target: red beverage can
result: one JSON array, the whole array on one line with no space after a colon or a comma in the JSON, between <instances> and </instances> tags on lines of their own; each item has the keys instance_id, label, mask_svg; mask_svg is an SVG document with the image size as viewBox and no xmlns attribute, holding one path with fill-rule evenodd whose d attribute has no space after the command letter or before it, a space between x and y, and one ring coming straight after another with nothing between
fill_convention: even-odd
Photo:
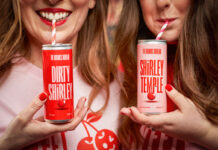
<instances>
[{"instance_id":1,"label":"red beverage can","mask_svg":"<svg viewBox=\"0 0 218 150\"><path fill-rule=\"evenodd\" d=\"M166 96L165 87L167 83L167 48L166 41L164 40L140 40L138 41L137 50L137 106L140 112L147 114L159 114L165 112L166 112L167 102Z\"/></svg>"},{"instance_id":2,"label":"red beverage can","mask_svg":"<svg viewBox=\"0 0 218 150\"><path fill-rule=\"evenodd\" d=\"M57 44L55 45L43 45L42 47L43 65L43 74L44 90L48 95L48 99L45 104L45 119L47 122L54 123L63 123L70 122L74 116L73 90L73 71L72 45L70 44Z\"/></svg>"}]
</instances>

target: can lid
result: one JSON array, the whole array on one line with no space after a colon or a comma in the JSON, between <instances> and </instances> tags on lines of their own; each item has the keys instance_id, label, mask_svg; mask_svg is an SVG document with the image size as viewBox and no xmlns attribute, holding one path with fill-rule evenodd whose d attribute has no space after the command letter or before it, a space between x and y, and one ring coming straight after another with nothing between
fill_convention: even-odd
<instances>
[{"instance_id":1,"label":"can lid","mask_svg":"<svg viewBox=\"0 0 218 150\"><path fill-rule=\"evenodd\" d=\"M68 49L72 49L72 44L65 44L57 43L59 44L52 45L50 44L42 45L42 50L59 50Z\"/></svg>"},{"instance_id":2,"label":"can lid","mask_svg":"<svg viewBox=\"0 0 218 150\"><path fill-rule=\"evenodd\" d=\"M146 43L149 44L147 43L152 44L162 44L166 45L166 40L159 40L151 39L147 39L145 40L138 40L138 44L145 43Z\"/></svg>"}]
</instances>

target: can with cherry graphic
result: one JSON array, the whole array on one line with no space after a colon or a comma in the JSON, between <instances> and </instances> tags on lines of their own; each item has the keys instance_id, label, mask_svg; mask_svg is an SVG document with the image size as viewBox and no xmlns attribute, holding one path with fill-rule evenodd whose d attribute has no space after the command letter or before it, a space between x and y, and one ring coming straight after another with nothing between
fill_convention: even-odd
<instances>
[{"instance_id":1,"label":"can with cherry graphic","mask_svg":"<svg viewBox=\"0 0 218 150\"><path fill-rule=\"evenodd\" d=\"M167 81L167 48L166 41L164 40L139 40L137 46L137 106L139 110L141 113L150 114L159 114L165 112L166 112L166 97L165 88Z\"/></svg>"},{"instance_id":2,"label":"can with cherry graphic","mask_svg":"<svg viewBox=\"0 0 218 150\"><path fill-rule=\"evenodd\" d=\"M47 122L54 123L65 123L71 121L74 116L73 97L73 75L72 68L73 70L72 45L70 44L56 44L54 45L43 45L42 47L43 65L43 73L44 91L48 94L48 98L45 104L45 119Z\"/></svg>"}]
</instances>

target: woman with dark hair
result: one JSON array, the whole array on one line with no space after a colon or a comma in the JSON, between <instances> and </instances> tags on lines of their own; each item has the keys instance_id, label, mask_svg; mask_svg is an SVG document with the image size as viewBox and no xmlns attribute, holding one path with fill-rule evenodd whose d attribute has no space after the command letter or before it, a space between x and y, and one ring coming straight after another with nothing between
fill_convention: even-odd
<instances>
[{"instance_id":1,"label":"woman with dark hair","mask_svg":"<svg viewBox=\"0 0 218 150\"><path fill-rule=\"evenodd\" d=\"M118 141L116 136L118 125L118 120L120 108L120 89L116 67L112 65L107 37L106 25L106 21L108 0L11 0L2 0L0 4L1 13L0 14L0 92L0 150L29 148L30 149L52 149L67 150L101 149L104 147L118 149ZM74 86L74 104L79 103L75 109L75 115L73 121L68 123L56 125L44 121L43 115L43 111L39 110L46 101L47 95L43 93L36 97L28 107L27 104L43 89L42 70L42 45L51 43L51 23L54 18L56 21L56 43L72 44L74 56L73 82ZM83 98L78 101L80 97L87 97L87 101ZM89 112L85 118L87 110Z\"/></svg>"},{"instance_id":2,"label":"woman with dark hair","mask_svg":"<svg viewBox=\"0 0 218 150\"><path fill-rule=\"evenodd\" d=\"M125 0L122 13L115 40L115 47L118 51L114 58L120 57L125 71L123 86L126 90L122 94L123 101L122 106L121 113L127 116L122 117L118 134L120 141L124 148L129 149L162 149L213 149L218 149L218 63L218 30L217 26L218 10L218 0L140 0L136 1L132 0ZM165 21L169 23L161 38L167 41L168 73L168 83L166 87L166 92L168 96L167 107L168 112L157 115L147 115L140 113L136 107L137 99L137 81L136 76L137 72L136 57L137 56L136 49L137 41L141 39L155 39Z\"/></svg>"}]
</instances>

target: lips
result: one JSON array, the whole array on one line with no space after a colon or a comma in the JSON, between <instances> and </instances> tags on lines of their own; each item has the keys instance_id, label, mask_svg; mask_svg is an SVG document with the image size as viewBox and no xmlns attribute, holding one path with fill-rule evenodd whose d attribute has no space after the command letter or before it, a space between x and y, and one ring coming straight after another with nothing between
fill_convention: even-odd
<instances>
[{"instance_id":1,"label":"lips","mask_svg":"<svg viewBox=\"0 0 218 150\"><path fill-rule=\"evenodd\" d=\"M45 9L41 9L36 11L39 16L41 20L42 21L46 24L50 26L52 25L52 20L54 20L55 18L56 22L56 26L61 25L66 22L68 17L69 17L72 12L73 11L65 10L67 9L57 8L43 8Z\"/></svg>"},{"instance_id":2,"label":"lips","mask_svg":"<svg viewBox=\"0 0 218 150\"><path fill-rule=\"evenodd\" d=\"M157 21L162 24L164 24L167 20L169 24L175 21L177 19L175 18L166 18L164 19L158 19Z\"/></svg>"}]
</instances>

